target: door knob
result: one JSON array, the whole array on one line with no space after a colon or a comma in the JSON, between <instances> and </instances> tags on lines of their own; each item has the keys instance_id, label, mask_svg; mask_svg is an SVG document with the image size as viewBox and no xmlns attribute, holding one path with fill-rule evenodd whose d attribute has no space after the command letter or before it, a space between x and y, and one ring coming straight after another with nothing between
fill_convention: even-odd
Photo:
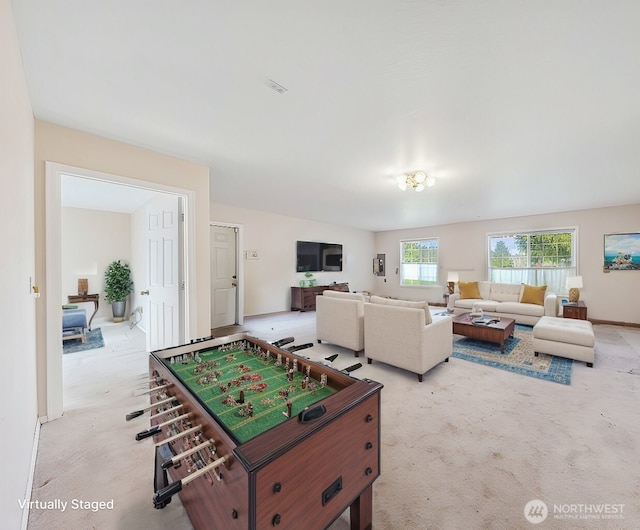
<instances>
[{"instance_id":1,"label":"door knob","mask_svg":"<svg viewBox=\"0 0 640 530\"><path fill-rule=\"evenodd\" d=\"M142 295L149 295L149 290L144 290L139 293Z\"/></svg>"}]
</instances>

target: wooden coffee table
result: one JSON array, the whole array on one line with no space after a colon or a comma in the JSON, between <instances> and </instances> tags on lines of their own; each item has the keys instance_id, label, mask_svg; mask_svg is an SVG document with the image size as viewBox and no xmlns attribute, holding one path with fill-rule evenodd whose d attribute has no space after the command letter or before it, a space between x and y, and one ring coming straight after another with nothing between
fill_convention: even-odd
<instances>
[{"instance_id":1,"label":"wooden coffee table","mask_svg":"<svg viewBox=\"0 0 640 530\"><path fill-rule=\"evenodd\" d=\"M490 324L474 324L470 313L464 313L453 318L453 333L476 339L499 344L501 353L504 354L504 342L508 337L513 335L515 324L515 320L503 317L491 317L494 318L500 318L498 322Z\"/></svg>"}]
</instances>

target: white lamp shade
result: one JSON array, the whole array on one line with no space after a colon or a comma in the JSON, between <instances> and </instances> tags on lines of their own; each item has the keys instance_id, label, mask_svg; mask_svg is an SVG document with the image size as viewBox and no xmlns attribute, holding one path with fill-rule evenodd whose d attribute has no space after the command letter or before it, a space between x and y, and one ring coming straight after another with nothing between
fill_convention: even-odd
<instances>
[{"instance_id":1,"label":"white lamp shade","mask_svg":"<svg viewBox=\"0 0 640 530\"><path fill-rule=\"evenodd\" d=\"M449 271L447 277L447 282L454 282L454 283L459 281L459 277L458 273L453 271Z\"/></svg>"},{"instance_id":2,"label":"white lamp shade","mask_svg":"<svg viewBox=\"0 0 640 530\"><path fill-rule=\"evenodd\" d=\"M568 277L566 281L566 288L569 289L581 289L583 288L583 284L582 277L580 276L577 276L573 277Z\"/></svg>"}]
</instances>

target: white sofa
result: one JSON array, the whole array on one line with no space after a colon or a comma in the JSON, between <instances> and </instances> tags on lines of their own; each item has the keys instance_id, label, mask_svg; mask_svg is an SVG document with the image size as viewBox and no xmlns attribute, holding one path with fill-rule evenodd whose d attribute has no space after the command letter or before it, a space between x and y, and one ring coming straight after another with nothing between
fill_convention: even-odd
<instances>
[{"instance_id":1,"label":"white sofa","mask_svg":"<svg viewBox=\"0 0 640 530\"><path fill-rule=\"evenodd\" d=\"M365 335L365 354L370 365L373 359L416 373L420 382L422 382L423 374L443 361L447 361L452 352L453 337L452 332L452 318L448 316L440 316L432 315L426 302L414 302L382 298L377 296L372 296L369 302L364 304Z\"/></svg>"},{"instance_id":2,"label":"white sofa","mask_svg":"<svg viewBox=\"0 0 640 530\"><path fill-rule=\"evenodd\" d=\"M484 313L493 316L512 318L518 323L534 326L543 316L557 317L558 311L556 293L545 292L543 298L534 303L527 303L527 300L531 300L536 288L531 288L523 284L501 283L486 281L467 282L461 291L473 290L473 283L477 283L479 297L462 297L458 284L454 293L449 296L448 308L453 310L455 314L471 311L474 306L481 308ZM525 302L523 302L523 296L525 296Z\"/></svg>"},{"instance_id":3,"label":"white sofa","mask_svg":"<svg viewBox=\"0 0 640 530\"><path fill-rule=\"evenodd\" d=\"M325 290L322 295L316 297L316 330L318 343L323 341L353 350L356 358L364 348L364 298L362 294Z\"/></svg>"}]
</instances>

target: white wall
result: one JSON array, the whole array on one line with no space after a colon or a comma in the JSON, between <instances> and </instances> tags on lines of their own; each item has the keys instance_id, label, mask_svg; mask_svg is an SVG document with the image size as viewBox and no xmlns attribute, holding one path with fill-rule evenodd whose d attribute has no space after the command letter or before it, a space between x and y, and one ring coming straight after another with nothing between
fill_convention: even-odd
<instances>
[{"instance_id":1,"label":"white wall","mask_svg":"<svg viewBox=\"0 0 640 530\"><path fill-rule=\"evenodd\" d=\"M348 282L352 291L370 290L372 286L373 232L295 218L220 204L212 203L210 209L211 221L239 224L243 225L244 249L258 250L259 260L244 260L244 284L245 288L244 315L262 314L290 310L290 286L297 286L304 275L296 272L296 240L303 240L334 242L343 244L343 271L314 273L319 285L335 282Z\"/></svg>"},{"instance_id":2,"label":"white wall","mask_svg":"<svg viewBox=\"0 0 640 530\"><path fill-rule=\"evenodd\" d=\"M574 227L578 228L578 270L583 279L584 287L581 291L581 299L588 304L588 315L590 319L640 324L640 271L603 272L603 238L606 233L640 232L640 204L625 206L567 212L547 215L530 216L402 230L380 232L375 235L375 251L387 255L387 283L381 278L375 278L373 291L385 295L409 299L428 299L427 293L435 292L415 287L400 287L396 270L399 266L399 240L404 239L431 237L439 237L440 283L443 287L438 290L437 298L441 298L448 270L458 271L462 281L487 280L487 234L502 231L522 231Z\"/></svg>"},{"instance_id":3,"label":"white wall","mask_svg":"<svg viewBox=\"0 0 640 530\"><path fill-rule=\"evenodd\" d=\"M118 260L131 265L132 247L131 214L64 207L62 211L61 223L62 245L62 304L68 303L66 295L77 293L77 278L87 278L89 282L89 294L100 293L99 309L94 319L93 328L101 320L112 320L111 307L105 299L104 288L104 272L111 262ZM87 310L87 317L89 320L94 308L92 302L80 307ZM132 267L132 276L134 281L141 276L142 272ZM127 316L131 311L131 303L127 304Z\"/></svg>"},{"instance_id":4,"label":"white wall","mask_svg":"<svg viewBox=\"0 0 640 530\"><path fill-rule=\"evenodd\" d=\"M43 298L37 299L30 292L30 280L39 285L39 279L35 274L34 251L34 120L23 70L10 1L0 0L0 169L0 219L2 226L0 233L0 246L3 250L1 262L0 286L3 302L0 306L0 332L2 339L0 381L0 425L2 429L2 479L0 483L0 510L3 528L20 528L22 516L19 502L29 498L28 483L34 437L37 428L36 377L35 305L44 303Z\"/></svg>"}]
</instances>

